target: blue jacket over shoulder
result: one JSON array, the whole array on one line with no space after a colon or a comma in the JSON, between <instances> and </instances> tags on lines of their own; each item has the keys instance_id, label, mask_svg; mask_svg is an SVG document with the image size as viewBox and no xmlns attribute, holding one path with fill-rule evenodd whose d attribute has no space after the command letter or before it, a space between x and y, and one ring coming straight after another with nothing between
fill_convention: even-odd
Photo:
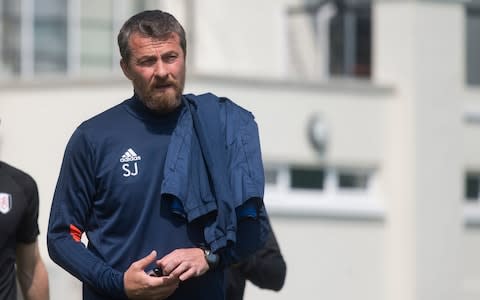
<instances>
[{"instance_id":1,"label":"blue jacket over shoulder","mask_svg":"<svg viewBox=\"0 0 480 300\"><path fill-rule=\"evenodd\" d=\"M186 216L190 222L202 216L212 215L215 217L205 229L205 238L209 248L214 252L236 243L237 229L237 218L241 219L250 218L258 221L259 240L252 238L244 238L234 247L237 255L244 256L260 247L256 242L265 242L268 230L263 203L264 183L264 175L257 127L252 114L226 98L219 98L209 93L198 96L186 95L186 105L190 114L185 114L183 126L176 127L178 130L172 139L173 150L168 152L167 159L170 163L165 169L165 178L162 188L162 193L176 197L172 204L178 213ZM180 154L178 148L186 150ZM176 143L183 143L183 147Z\"/></svg>"}]
</instances>

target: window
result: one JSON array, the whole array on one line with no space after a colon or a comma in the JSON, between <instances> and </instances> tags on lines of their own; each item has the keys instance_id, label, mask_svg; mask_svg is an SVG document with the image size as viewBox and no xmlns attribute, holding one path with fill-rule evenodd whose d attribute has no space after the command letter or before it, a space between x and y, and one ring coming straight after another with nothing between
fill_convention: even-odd
<instances>
[{"instance_id":1,"label":"window","mask_svg":"<svg viewBox=\"0 0 480 300\"><path fill-rule=\"evenodd\" d=\"M340 189L351 190L366 190L368 187L369 174L368 171L362 170L340 170L338 173L338 186Z\"/></svg>"},{"instance_id":2,"label":"window","mask_svg":"<svg viewBox=\"0 0 480 300\"><path fill-rule=\"evenodd\" d=\"M269 168L271 169L265 169L264 173L265 177L265 184L268 185L276 185L278 181L278 171L275 169Z\"/></svg>"},{"instance_id":3,"label":"window","mask_svg":"<svg viewBox=\"0 0 480 300\"><path fill-rule=\"evenodd\" d=\"M466 8L466 72L467 84L474 85L480 85L480 55L479 57L480 49L480 5L474 5L472 4Z\"/></svg>"},{"instance_id":4,"label":"window","mask_svg":"<svg viewBox=\"0 0 480 300\"><path fill-rule=\"evenodd\" d=\"M368 168L307 166L295 165L272 165L266 164L265 172L266 176L265 201L270 211L289 214L314 214L338 216L371 217L377 218L382 216L382 209L378 201L378 194L376 184L376 173L374 169Z\"/></svg>"},{"instance_id":5,"label":"window","mask_svg":"<svg viewBox=\"0 0 480 300\"><path fill-rule=\"evenodd\" d=\"M371 70L371 9L370 5L346 5L345 3L337 2L337 13L332 19L330 25L330 74L340 76L344 75L358 77L369 77Z\"/></svg>"},{"instance_id":6,"label":"window","mask_svg":"<svg viewBox=\"0 0 480 300\"><path fill-rule=\"evenodd\" d=\"M15 1L11 0L1 2L0 9L1 16L0 33L1 48L0 59L0 76L7 76L11 74L20 72L20 58L21 32L20 1Z\"/></svg>"},{"instance_id":7,"label":"window","mask_svg":"<svg viewBox=\"0 0 480 300\"><path fill-rule=\"evenodd\" d=\"M470 170L465 173L464 178L464 189L463 193L464 197L464 214L467 224L480 224L480 171L476 170Z\"/></svg>"},{"instance_id":8,"label":"window","mask_svg":"<svg viewBox=\"0 0 480 300\"><path fill-rule=\"evenodd\" d=\"M327 79L333 77L370 77L371 69L371 5L369 1L321 0L316 1L312 0L302 6L290 7L287 13L288 19L288 42L290 62L290 69L296 74L300 74L304 77L315 79Z\"/></svg>"},{"instance_id":9,"label":"window","mask_svg":"<svg viewBox=\"0 0 480 300\"><path fill-rule=\"evenodd\" d=\"M294 188L315 189L322 190L324 185L324 178L325 174L323 169L308 169L297 167L290 167L290 173L291 183L289 187Z\"/></svg>"},{"instance_id":10,"label":"window","mask_svg":"<svg viewBox=\"0 0 480 300\"><path fill-rule=\"evenodd\" d=\"M53 73L58 74L96 74L110 72L118 67L119 56L116 44L116 36L125 19L136 12L146 9L158 8L158 1L150 0L45 0L40 1L32 0L0 0L0 77L21 76L34 76Z\"/></svg>"},{"instance_id":11,"label":"window","mask_svg":"<svg viewBox=\"0 0 480 300\"><path fill-rule=\"evenodd\" d=\"M464 186L464 196L466 201L471 202L479 202L480 198L480 172L469 172L465 175Z\"/></svg>"},{"instance_id":12,"label":"window","mask_svg":"<svg viewBox=\"0 0 480 300\"><path fill-rule=\"evenodd\" d=\"M113 58L113 53L112 49L115 49L115 42L114 38L112 0L105 0L101 1L95 0L82 0L80 19L80 71L84 73L104 72L112 70Z\"/></svg>"},{"instance_id":13,"label":"window","mask_svg":"<svg viewBox=\"0 0 480 300\"><path fill-rule=\"evenodd\" d=\"M36 74L58 72L67 72L67 2L63 0L44 0L42 1L34 1L33 44L34 51L33 56L34 65L33 72Z\"/></svg>"}]
</instances>

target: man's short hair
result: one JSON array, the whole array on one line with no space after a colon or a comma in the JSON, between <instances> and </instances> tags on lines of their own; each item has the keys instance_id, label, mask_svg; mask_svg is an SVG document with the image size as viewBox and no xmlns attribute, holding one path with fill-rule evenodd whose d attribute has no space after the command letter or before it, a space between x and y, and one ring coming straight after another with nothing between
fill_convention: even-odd
<instances>
[{"instance_id":1,"label":"man's short hair","mask_svg":"<svg viewBox=\"0 0 480 300\"><path fill-rule=\"evenodd\" d=\"M186 35L184 29L174 16L166 12L159 10L148 10L136 14L126 21L120 30L117 39L121 57L128 63L131 53L128 42L131 35L135 33L138 33L145 36L163 40L164 39L168 39L174 32L180 37L180 44L185 56L186 54Z\"/></svg>"}]
</instances>

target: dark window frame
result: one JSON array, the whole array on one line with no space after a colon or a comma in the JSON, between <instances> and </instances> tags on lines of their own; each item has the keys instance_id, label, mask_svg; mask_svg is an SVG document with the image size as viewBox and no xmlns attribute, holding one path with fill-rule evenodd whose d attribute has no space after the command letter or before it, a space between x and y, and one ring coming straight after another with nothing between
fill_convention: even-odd
<instances>
[{"instance_id":1,"label":"dark window frame","mask_svg":"<svg viewBox=\"0 0 480 300\"><path fill-rule=\"evenodd\" d=\"M466 41L465 50L465 71L466 81L467 85L478 86L480 85L480 55L479 57L480 49L480 4L467 4L465 7L465 37Z\"/></svg>"}]
</instances>

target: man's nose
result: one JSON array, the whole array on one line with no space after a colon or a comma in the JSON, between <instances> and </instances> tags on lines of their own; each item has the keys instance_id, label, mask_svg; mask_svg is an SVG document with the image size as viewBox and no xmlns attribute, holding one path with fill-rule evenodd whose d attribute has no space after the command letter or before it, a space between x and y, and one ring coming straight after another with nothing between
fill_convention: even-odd
<instances>
[{"instance_id":1,"label":"man's nose","mask_svg":"<svg viewBox=\"0 0 480 300\"><path fill-rule=\"evenodd\" d=\"M167 76L168 76L168 70L163 62L160 61L155 64L155 66L154 73L155 77L164 78Z\"/></svg>"}]
</instances>

